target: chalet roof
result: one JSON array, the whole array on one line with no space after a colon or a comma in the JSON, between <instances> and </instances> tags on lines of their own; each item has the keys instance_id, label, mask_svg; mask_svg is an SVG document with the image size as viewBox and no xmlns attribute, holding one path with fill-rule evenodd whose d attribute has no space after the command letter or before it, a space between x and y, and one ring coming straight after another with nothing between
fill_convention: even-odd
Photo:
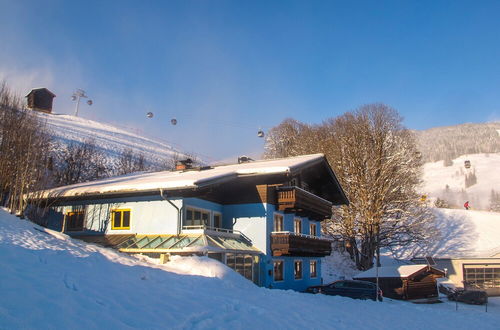
<instances>
[{"instance_id":1,"label":"chalet roof","mask_svg":"<svg viewBox=\"0 0 500 330\"><path fill-rule=\"evenodd\" d=\"M326 165L330 174L329 180L336 184L345 203L349 203L323 154L314 154L294 157L270 160L264 160L231 165L217 166L209 169L178 171L166 171L150 173L143 173L120 176L101 180L60 187L48 190L42 194L42 198L52 198L86 196L120 193L134 193L150 191L167 190L194 189L222 183L241 177L273 175L274 174L293 175L307 168L321 164Z\"/></svg>"},{"instance_id":2,"label":"chalet roof","mask_svg":"<svg viewBox=\"0 0 500 330\"><path fill-rule=\"evenodd\" d=\"M38 88L34 88L24 97L28 97L31 93L33 93L34 91L43 90L47 92L53 96L54 97L56 97L56 95L46 88L42 87Z\"/></svg>"},{"instance_id":3,"label":"chalet roof","mask_svg":"<svg viewBox=\"0 0 500 330\"><path fill-rule=\"evenodd\" d=\"M378 278L410 278L423 271L428 270L437 273L441 273L444 277L444 272L435 268L431 267L427 265L403 265L399 266L378 267ZM376 278L376 268L374 267L366 271L358 274L354 277L355 279L372 278Z\"/></svg>"}]
</instances>

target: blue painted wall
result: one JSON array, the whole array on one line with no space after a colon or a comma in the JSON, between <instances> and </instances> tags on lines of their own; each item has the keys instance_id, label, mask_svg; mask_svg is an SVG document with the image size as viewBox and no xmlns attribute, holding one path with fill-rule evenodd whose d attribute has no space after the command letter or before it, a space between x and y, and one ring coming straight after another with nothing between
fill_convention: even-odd
<instances>
[{"instance_id":1,"label":"blue painted wall","mask_svg":"<svg viewBox=\"0 0 500 330\"><path fill-rule=\"evenodd\" d=\"M260 267L259 281L262 286L283 289L304 290L309 286L321 284L321 258L297 257L286 257L272 258L270 247L270 235L274 228L274 213L281 213L284 217L284 230L293 232L295 215L276 211L275 205L258 203L248 204L222 205L197 198L171 199L175 205L181 209L183 220L185 216L185 210L187 206L212 212L218 212L222 214L223 228L239 230L249 238L254 246L263 252L259 259ZM83 204L86 208L86 223L89 228L89 232L111 234L126 233L149 234L175 234L177 230L177 210L159 196L140 197L134 197L119 199L80 202L54 208L48 214L52 229L60 230L64 213L80 208ZM131 224L129 230L111 230L111 213L112 209L131 209ZM273 263L275 259L284 260L284 281L274 282L273 269ZM294 280L294 260L303 260L303 277L299 280ZM317 260L317 278L310 278L309 260ZM309 223L314 222L301 216L302 224L302 233L309 234ZM320 222L313 221L317 224L318 235L320 232Z\"/></svg>"},{"instance_id":2,"label":"blue painted wall","mask_svg":"<svg viewBox=\"0 0 500 330\"><path fill-rule=\"evenodd\" d=\"M272 225L267 219L266 215L268 212L269 204L256 203L254 204L247 204L225 205L222 211L224 225L231 229L240 231L250 239L255 247L267 254L269 251L269 236Z\"/></svg>"},{"instance_id":3,"label":"blue painted wall","mask_svg":"<svg viewBox=\"0 0 500 330\"><path fill-rule=\"evenodd\" d=\"M283 281L274 281L274 274L268 275L267 278L267 287L279 289L292 289L298 291L305 291L306 288L310 286L322 284L321 273L321 258L317 257L276 257L270 258L269 263L272 268L274 260L280 260L284 261L284 277ZM294 279L294 260L301 260L303 266L302 279ZM317 260L317 278L311 278L310 276L310 260Z\"/></svg>"},{"instance_id":4,"label":"blue painted wall","mask_svg":"<svg viewBox=\"0 0 500 330\"><path fill-rule=\"evenodd\" d=\"M114 199L94 201L82 201L52 208L47 216L50 228L61 231L64 214L81 209L85 206L85 225L87 230L84 233L119 234L135 233L140 234L175 234L177 230L177 210L169 203L158 196L151 196L151 198L132 198ZM131 213L130 225L130 229L124 230L113 230L111 224L111 211L115 209L130 209ZM182 208L182 199L171 200L177 207Z\"/></svg>"}]
</instances>

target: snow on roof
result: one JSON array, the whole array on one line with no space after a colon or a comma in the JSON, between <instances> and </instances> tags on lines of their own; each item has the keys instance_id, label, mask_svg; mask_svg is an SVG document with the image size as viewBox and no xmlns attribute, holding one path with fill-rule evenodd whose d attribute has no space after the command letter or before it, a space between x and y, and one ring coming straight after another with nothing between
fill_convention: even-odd
<instances>
[{"instance_id":1,"label":"snow on roof","mask_svg":"<svg viewBox=\"0 0 500 330\"><path fill-rule=\"evenodd\" d=\"M55 97L56 95L46 88L44 87L36 87L38 88L33 88L25 97L29 96L33 91L40 90L45 90Z\"/></svg>"},{"instance_id":2,"label":"snow on roof","mask_svg":"<svg viewBox=\"0 0 500 330\"><path fill-rule=\"evenodd\" d=\"M401 265L403 266L382 267L378 267L378 277L383 278L406 278L429 266L425 265ZM372 278L376 277L376 266L366 271L358 274L354 277L355 279L360 278Z\"/></svg>"},{"instance_id":3,"label":"snow on roof","mask_svg":"<svg viewBox=\"0 0 500 330\"><path fill-rule=\"evenodd\" d=\"M163 189L167 190L180 189L197 188L209 185L215 183L220 183L240 176L288 173L300 168L321 162L325 159L323 154L308 155L278 159L257 161L239 164L220 166L204 170L174 171L166 171L151 173L144 173L127 175L89 182L60 187L48 190L44 192L43 197L68 197L109 193L146 191Z\"/></svg>"}]
</instances>

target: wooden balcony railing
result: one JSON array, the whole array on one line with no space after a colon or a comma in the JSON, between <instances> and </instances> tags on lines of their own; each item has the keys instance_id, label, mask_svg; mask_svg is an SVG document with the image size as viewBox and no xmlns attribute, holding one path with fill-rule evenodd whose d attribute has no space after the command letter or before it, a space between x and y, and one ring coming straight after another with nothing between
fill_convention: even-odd
<instances>
[{"instance_id":1,"label":"wooden balcony railing","mask_svg":"<svg viewBox=\"0 0 500 330\"><path fill-rule=\"evenodd\" d=\"M273 232L271 235L271 250L273 256L302 256L321 257L331 255L331 242L328 240L313 236L296 234L291 232Z\"/></svg>"},{"instance_id":2,"label":"wooden balcony railing","mask_svg":"<svg viewBox=\"0 0 500 330\"><path fill-rule=\"evenodd\" d=\"M276 187L278 210L288 212L293 212L299 215L308 217L317 220L322 220L331 217L332 211L332 203L324 199L298 187L293 186L293 187Z\"/></svg>"}]
</instances>

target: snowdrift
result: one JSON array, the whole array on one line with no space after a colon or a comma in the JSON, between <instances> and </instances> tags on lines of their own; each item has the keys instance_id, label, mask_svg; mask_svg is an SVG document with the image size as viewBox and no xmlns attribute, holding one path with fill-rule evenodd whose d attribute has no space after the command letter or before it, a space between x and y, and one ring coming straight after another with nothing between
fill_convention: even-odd
<instances>
[{"instance_id":1,"label":"snowdrift","mask_svg":"<svg viewBox=\"0 0 500 330\"><path fill-rule=\"evenodd\" d=\"M495 313L492 305L489 313L467 310L456 312L453 306L443 305L439 307L387 301L382 303L259 288L220 263L207 258L177 258L165 265L157 265L148 260L124 255L112 250L74 240L63 234L49 231L0 210L0 263L1 267L0 286L0 328L47 329L125 329L148 328L198 329L217 328L246 329L331 329L422 329L430 324L437 329L497 329L500 321L500 305Z\"/></svg>"}]
</instances>

